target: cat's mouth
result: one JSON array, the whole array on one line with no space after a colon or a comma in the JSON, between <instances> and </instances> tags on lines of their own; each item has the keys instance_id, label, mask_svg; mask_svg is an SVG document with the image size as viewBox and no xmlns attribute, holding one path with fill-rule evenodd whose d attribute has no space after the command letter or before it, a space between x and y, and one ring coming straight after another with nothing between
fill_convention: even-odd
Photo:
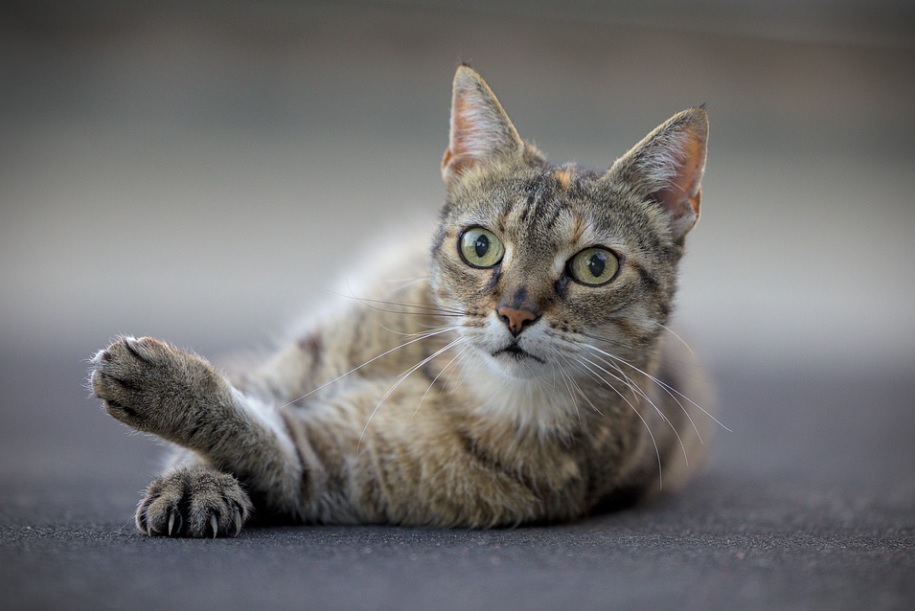
<instances>
[{"instance_id":1,"label":"cat's mouth","mask_svg":"<svg viewBox=\"0 0 915 611\"><path fill-rule=\"evenodd\" d=\"M545 364L544 360L524 350L516 343L512 343L507 347L493 353L493 356L498 357L504 355L515 360L520 361L527 359L532 359L538 363Z\"/></svg>"}]
</instances>

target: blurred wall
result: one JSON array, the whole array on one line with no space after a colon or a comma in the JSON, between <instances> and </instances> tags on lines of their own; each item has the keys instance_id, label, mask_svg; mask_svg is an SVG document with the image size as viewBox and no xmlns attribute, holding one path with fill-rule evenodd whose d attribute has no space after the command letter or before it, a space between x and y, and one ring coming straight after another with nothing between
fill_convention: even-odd
<instances>
[{"instance_id":1,"label":"blurred wall","mask_svg":"<svg viewBox=\"0 0 915 611\"><path fill-rule=\"evenodd\" d=\"M446 142L451 76L458 61L470 61L488 79L523 134L555 159L604 166L676 110L707 102L713 124L701 222L691 236L677 318L692 344L719 368L911 368L915 354L915 278L910 265L915 214L911 196L915 159L913 10L903 2L694 3L570 2L560 11L554 3L348 2L176 2L10 3L0 24L0 340L3 350L88 355L117 333L152 334L210 353L266 343L309 302L320 303L360 261L382 227L396 234L404 219L431 223L442 198L438 163Z\"/></svg>"}]
</instances>

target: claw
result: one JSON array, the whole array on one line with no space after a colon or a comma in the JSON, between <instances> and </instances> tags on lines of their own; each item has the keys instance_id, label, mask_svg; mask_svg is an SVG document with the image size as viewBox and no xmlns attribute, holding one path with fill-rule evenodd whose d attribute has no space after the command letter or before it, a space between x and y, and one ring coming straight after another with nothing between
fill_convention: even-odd
<instances>
[{"instance_id":1,"label":"claw","mask_svg":"<svg viewBox=\"0 0 915 611\"><path fill-rule=\"evenodd\" d=\"M171 537L173 533L174 526L175 520L175 514L174 512L170 512L169 516L168 527L168 536Z\"/></svg>"},{"instance_id":2,"label":"claw","mask_svg":"<svg viewBox=\"0 0 915 611\"><path fill-rule=\"evenodd\" d=\"M217 536L217 530L218 526L216 517L215 516L211 516L210 521L210 526L213 532L213 538L215 539Z\"/></svg>"},{"instance_id":3,"label":"claw","mask_svg":"<svg viewBox=\"0 0 915 611\"><path fill-rule=\"evenodd\" d=\"M238 536L242 528L242 517L240 512L236 511L233 516L235 527L235 532L234 536Z\"/></svg>"}]
</instances>

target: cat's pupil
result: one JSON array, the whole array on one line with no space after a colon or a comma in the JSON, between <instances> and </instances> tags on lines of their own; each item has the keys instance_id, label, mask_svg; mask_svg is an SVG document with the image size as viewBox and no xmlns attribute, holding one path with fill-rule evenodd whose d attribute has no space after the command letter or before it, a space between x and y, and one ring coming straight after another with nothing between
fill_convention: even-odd
<instances>
[{"instance_id":1,"label":"cat's pupil","mask_svg":"<svg viewBox=\"0 0 915 611\"><path fill-rule=\"evenodd\" d=\"M483 258L488 251L490 246L490 242L486 235L481 235L477 237L474 246L475 252L478 258Z\"/></svg>"},{"instance_id":2,"label":"cat's pupil","mask_svg":"<svg viewBox=\"0 0 915 611\"><path fill-rule=\"evenodd\" d=\"M588 264L589 270L594 277L597 278L601 277L605 270L607 257L602 253L595 253L590 258Z\"/></svg>"}]
</instances>

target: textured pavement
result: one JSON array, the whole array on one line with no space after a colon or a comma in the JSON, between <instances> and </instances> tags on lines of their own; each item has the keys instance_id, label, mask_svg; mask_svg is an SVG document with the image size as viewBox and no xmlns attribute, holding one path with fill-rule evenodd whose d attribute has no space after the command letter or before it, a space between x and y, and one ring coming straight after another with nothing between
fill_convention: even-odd
<instances>
[{"instance_id":1,"label":"textured pavement","mask_svg":"<svg viewBox=\"0 0 915 611\"><path fill-rule=\"evenodd\" d=\"M17 398L31 413L14 422L4 422L0 495L0 590L8 609L248 609L252 608L445 609L491 608L802 609L906 609L915 601L915 451L907 433L915 428L912 379L901 376L839 380L827 375L759 379L719 374L720 399L730 407L724 419L733 432L719 431L711 466L682 493L642 507L557 526L481 531L388 527L337 527L299 526L247 528L236 540L149 539L134 530L131 516L137 493L151 475L158 448L142 436L130 436L76 389L54 384ZM42 364L5 361L3 385L23 384ZM73 404L61 422L40 424L64 400ZM81 373L77 363L53 379L65 380Z\"/></svg>"}]
</instances>

